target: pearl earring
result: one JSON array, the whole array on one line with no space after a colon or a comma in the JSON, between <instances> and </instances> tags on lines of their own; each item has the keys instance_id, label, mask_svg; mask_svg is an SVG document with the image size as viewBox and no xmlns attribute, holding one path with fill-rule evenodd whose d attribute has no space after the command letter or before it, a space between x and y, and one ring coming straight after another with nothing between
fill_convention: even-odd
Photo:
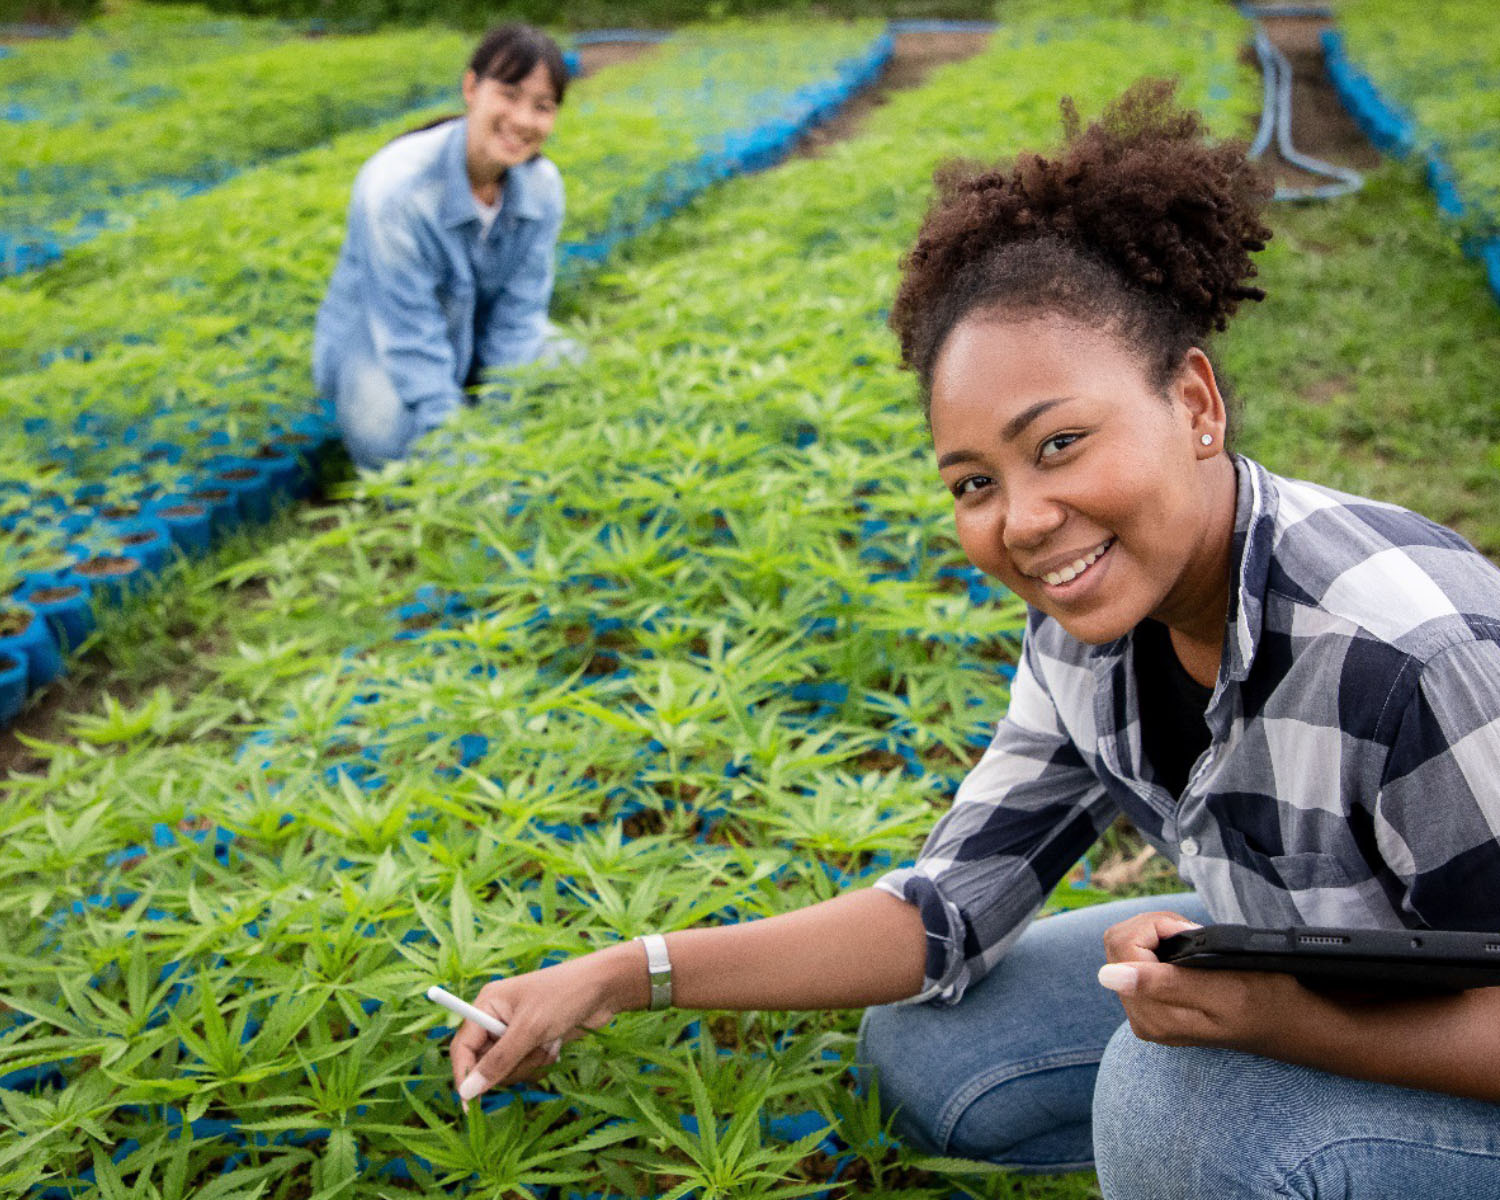
<instances>
[{"instance_id":1,"label":"pearl earring","mask_svg":"<svg viewBox=\"0 0 1500 1200\"><path fill-rule=\"evenodd\" d=\"M1202 445L1207 446L1211 445L1213 441L1213 436L1208 433L1204 433L1200 438Z\"/></svg>"}]
</instances>

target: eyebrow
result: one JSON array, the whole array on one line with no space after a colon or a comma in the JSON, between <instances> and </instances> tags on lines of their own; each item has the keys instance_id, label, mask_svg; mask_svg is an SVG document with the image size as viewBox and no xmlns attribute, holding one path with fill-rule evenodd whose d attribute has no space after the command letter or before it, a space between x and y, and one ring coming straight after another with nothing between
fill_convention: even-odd
<instances>
[{"instance_id":1,"label":"eyebrow","mask_svg":"<svg viewBox=\"0 0 1500 1200\"><path fill-rule=\"evenodd\" d=\"M1070 397L1057 397L1037 402L1024 410L1005 425L1002 431L1002 438L1007 441L1012 441L1035 419L1051 409L1067 401Z\"/></svg>"},{"instance_id":2,"label":"eyebrow","mask_svg":"<svg viewBox=\"0 0 1500 1200\"><path fill-rule=\"evenodd\" d=\"M1002 438L1006 441L1013 441L1033 421L1046 412L1072 398L1066 396L1042 400L1030 406L1008 422L1001 431ZM937 464L939 470L964 462L980 461L981 457L977 452L969 450L956 450L948 453L940 457Z\"/></svg>"}]
</instances>

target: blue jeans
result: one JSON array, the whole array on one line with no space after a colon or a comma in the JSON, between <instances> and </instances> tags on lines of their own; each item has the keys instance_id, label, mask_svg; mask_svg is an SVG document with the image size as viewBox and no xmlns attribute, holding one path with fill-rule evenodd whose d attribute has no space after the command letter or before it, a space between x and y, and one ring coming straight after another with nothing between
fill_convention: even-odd
<instances>
[{"instance_id":1,"label":"blue jeans","mask_svg":"<svg viewBox=\"0 0 1500 1200\"><path fill-rule=\"evenodd\" d=\"M1057 1172L1096 1166L1104 1196L1114 1200L1225 1200L1238 1197L1355 1198L1359 1200L1500 1197L1500 1105L1355 1080L1229 1050L1169 1047L1141 1041L1131 1033L1116 995L1099 986L1094 975L1104 960L1101 936L1110 925L1140 912L1171 909L1199 922L1209 919L1196 896L1190 894L1121 901L1035 921L996 969L972 987L956 1007L890 1006L869 1009L861 1029L860 1062L878 1073L882 1105L901 1140L922 1151L1001 1163L1023 1172Z\"/></svg>"}]
</instances>

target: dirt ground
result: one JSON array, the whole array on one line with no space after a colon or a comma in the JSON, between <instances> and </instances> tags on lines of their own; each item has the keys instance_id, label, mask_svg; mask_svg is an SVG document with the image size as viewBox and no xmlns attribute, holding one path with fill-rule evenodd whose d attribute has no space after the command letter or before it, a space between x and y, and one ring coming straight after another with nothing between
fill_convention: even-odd
<instances>
[{"instance_id":1,"label":"dirt ground","mask_svg":"<svg viewBox=\"0 0 1500 1200\"><path fill-rule=\"evenodd\" d=\"M1367 170L1379 165L1380 157L1345 110L1323 69L1323 50L1319 39L1322 31L1334 25L1329 19L1313 17L1276 17L1263 20L1272 42L1286 55L1293 68L1292 144L1298 151L1333 164ZM1282 162L1273 145L1269 153L1278 181L1293 187L1328 182ZM1249 49L1249 61L1255 61L1254 51Z\"/></svg>"},{"instance_id":2,"label":"dirt ground","mask_svg":"<svg viewBox=\"0 0 1500 1200\"><path fill-rule=\"evenodd\" d=\"M656 48L655 43L643 42L621 42L593 43L576 48L585 75L590 75L601 69L618 63L630 61Z\"/></svg>"},{"instance_id":3,"label":"dirt ground","mask_svg":"<svg viewBox=\"0 0 1500 1200\"><path fill-rule=\"evenodd\" d=\"M876 84L852 100L838 115L808 133L794 153L794 157L815 157L828 146L853 136L858 132L871 110L886 103L889 93L920 86L935 67L971 57L985 48L989 38L989 33L961 32L926 33L902 33L894 39L894 54Z\"/></svg>"}]
</instances>

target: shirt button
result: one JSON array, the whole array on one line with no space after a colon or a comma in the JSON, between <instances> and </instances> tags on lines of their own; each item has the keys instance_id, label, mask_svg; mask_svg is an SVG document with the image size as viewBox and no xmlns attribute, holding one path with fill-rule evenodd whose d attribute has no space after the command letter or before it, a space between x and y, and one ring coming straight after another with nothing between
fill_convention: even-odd
<instances>
[{"instance_id":1,"label":"shirt button","mask_svg":"<svg viewBox=\"0 0 1500 1200\"><path fill-rule=\"evenodd\" d=\"M1199 844L1197 840L1191 836L1183 839L1180 844L1180 850L1183 855L1191 856L1199 853Z\"/></svg>"}]
</instances>

